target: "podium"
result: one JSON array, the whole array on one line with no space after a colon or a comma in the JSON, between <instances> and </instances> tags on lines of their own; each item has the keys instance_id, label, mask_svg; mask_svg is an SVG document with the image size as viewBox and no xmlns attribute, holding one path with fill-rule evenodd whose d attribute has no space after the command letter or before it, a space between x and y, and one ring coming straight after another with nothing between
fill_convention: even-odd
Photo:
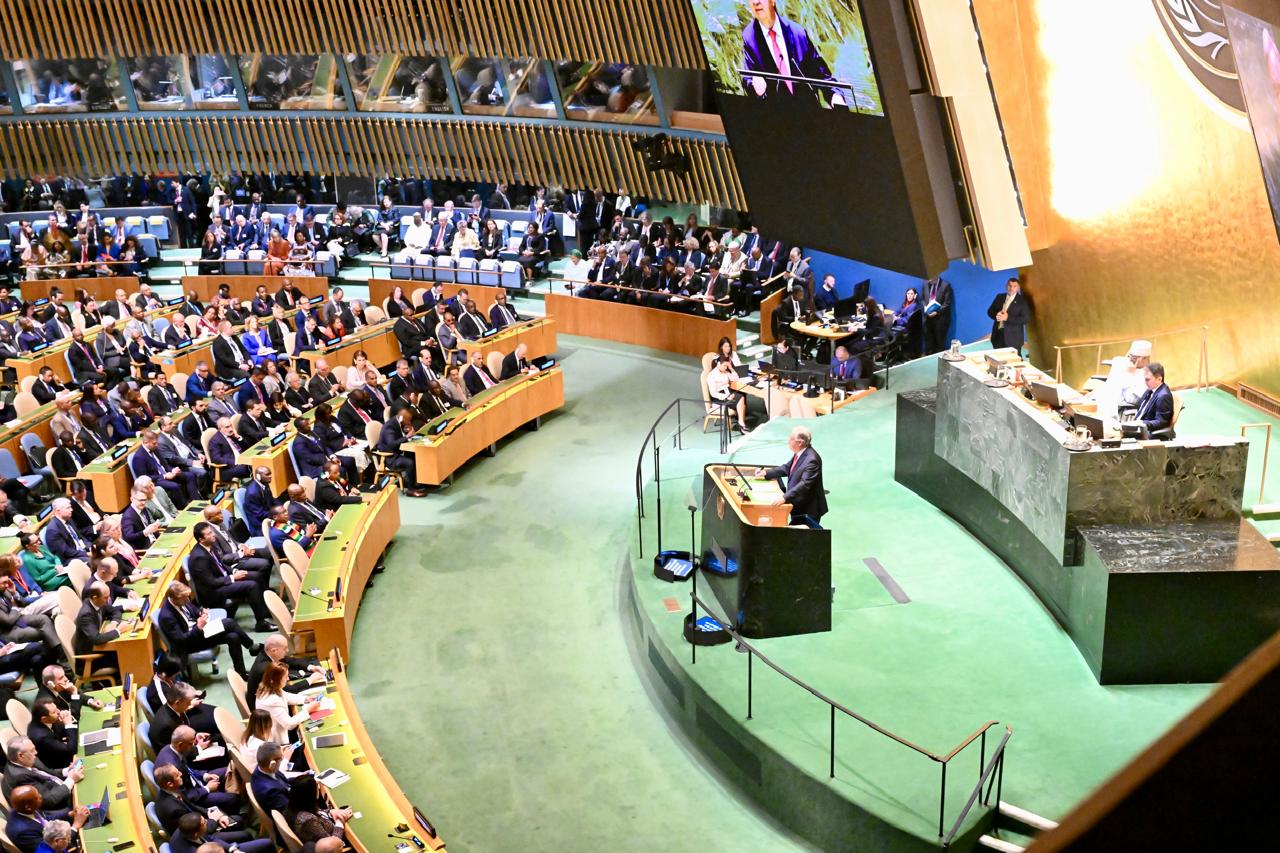
<instances>
[{"instance_id":1,"label":"podium","mask_svg":"<svg viewBox=\"0 0 1280 853\"><path fill-rule=\"evenodd\" d=\"M762 638L828 631L831 626L831 531L820 528L789 524L790 504L773 505L782 494L778 482L752 476L756 464L733 466L711 464L704 466L701 560L703 574L735 630L747 638Z\"/></svg>"}]
</instances>

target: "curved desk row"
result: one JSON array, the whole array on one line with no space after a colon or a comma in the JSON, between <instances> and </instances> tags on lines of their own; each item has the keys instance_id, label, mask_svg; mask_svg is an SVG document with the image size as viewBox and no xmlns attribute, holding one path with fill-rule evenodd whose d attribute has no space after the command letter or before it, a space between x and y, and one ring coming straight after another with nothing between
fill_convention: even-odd
<instances>
[{"instance_id":1,"label":"curved desk row","mask_svg":"<svg viewBox=\"0 0 1280 853\"><path fill-rule=\"evenodd\" d=\"M308 297L327 296L329 287L329 278L314 276L236 275L183 275L179 280L184 295L194 292L197 298L205 302L217 295L221 285L227 284L232 296L248 303L255 297L258 286L265 285L272 298L286 284L296 287Z\"/></svg>"},{"instance_id":2,"label":"curved desk row","mask_svg":"<svg viewBox=\"0 0 1280 853\"><path fill-rule=\"evenodd\" d=\"M387 487L373 493L364 493L362 503L344 505L337 510L311 553L309 564L302 579L302 593L294 607L293 633L307 632L315 636L315 647L323 657L335 649L345 661L348 655L358 609L364 589L375 566L400 526L398 491L395 487Z\"/></svg>"},{"instance_id":3,"label":"curved desk row","mask_svg":"<svg viewBox=\"0 0 1280 853\"><path fill-rule=\"evenodd\" d=\"M466 409L453 409L427 423L416 436L400 446L414 454L418 482L430 485L442 485L465 463L480 452L493 448L497 441L526 424L536 424L542 416L564 405L563 373L559 367L553 367L534 375L524 374L502 382L472 397Z\"/></svg>"},{"instance_id":4,"label":"curved desk row","mask_svg":"<svg viewBox=\"0 0 1280 853\"><path fill-rule=\"evenodd\" d=\"M528 348L527 357L531 359L549 355L557 351L556 323L553 317L528 319L509 326L491 335L475 340L462 339L459 343L459 348L464 351L469 360L473 352L479 352L487 363L490 354L496 352L505 355L514 351L518 345L525 344Z\"/></svg>"},{"instance_id":5,"label":"curved desk row","mask_svg":"<svg viewBox=\"0 0 1280 853\"><path fill-rule=\"evenodd\" d=\"M123 687L110 687L87 694L103 703L101 711L84 704L79 722L81 741L78 756L83 762L84 778L74 786L74 805L90 807L102 802L104 789L108 796L110 822L98 827L80 829L80 849L84 851L107 851L128 849L137 853L154 853L156 847L145 812L135 737L137 718L134 696L122 700ZM87 755L83 741L86 735L105 729L117 729L120 735L120 743L94 755ZM135 681L141 688L146 682Z\"/></svg>"},{"instance_id":6,"label":"curved desk row","mask_svg":"<svg viewBox=\"0 0 1280 853\"><path fill-rule=\"evenodd\" d=\"M36 377L45 366L49 367L60 381L65 383L72 380L66 354L73 340L69 337L50 344L36 352L7 359L4 364L15 371L17 384L29 376ZM176 313L176 306L162 306L145 313L146 318L151 321L163 318L171 320ZM85 330L84 342L94 344L103 327L95 326Z\"/></svg>"},{"instance_id":7,"label":"curved desk row","mask_svg":"<svg viewBox=\"0 0 1280 853\"><path fill-rule=\"evenodd\" d=\"M313 363L319 357L331 362L331 366L351 364L357 351L364 350L370 363L379 369L395 363L402 356L399 343L393 332L393 322L384 320L355 330L339 339L335 344L301 352L299 357Z\"/></svg>"},{"instance_id":8,"label":"curved desk row","mask_svg":"<svg viewBox=\"0 0 1280 853\"><path fill-rule=\"evenodd\" d=\"M700 358L703 354L716 351L719 340L724 337L736 343L737 324L735 319L722 320L712 317L549 292L545 300L547 316L554 316L562 333L597 338L659 349Z\"/></svg>"},{"instance_id":9,"label":"curved desk row","mask_svg":"<svg viewBox=\"0 0 1280 853\"><path fill-rule=\"evenodd\" d=\"M22 436L32 433L38 435L46 448L52 448L55 444L50 421L57 412L56 403L51 401L38 407L24 416L0 425L0 448L8 449L22 471L29 473L29 467L21 443ZM73 404L78 405L81 395L79 391L74 391L72 398Z\"/></svg>"}]
</instances>

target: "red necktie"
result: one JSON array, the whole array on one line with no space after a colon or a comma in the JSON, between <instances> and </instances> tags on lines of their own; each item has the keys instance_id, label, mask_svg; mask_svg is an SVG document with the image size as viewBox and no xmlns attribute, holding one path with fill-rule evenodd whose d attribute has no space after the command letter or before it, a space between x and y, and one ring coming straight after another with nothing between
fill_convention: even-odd
<instances>
[{"instance_id":1,"label":"red necktie","mask_svg":"<svg viewBox=\"0 0 1280 853\"><path fill-rule=\"evenodd\" d=\"M787 75L789 69L787 68L778 42L776 29L770 29L768 33L771 43L774 58L779 74ZM794 86L790 80L783 80L790 94L794 94Z\"/></svg>"},{"instance_id":2,"label":"red necktie","mask_svg":"<svg viewBox=\"0 0 1280 853\"><path fill-rule=\"evenodd\" d=\"M798 464L799 454L795 454L794 456L788 472L788 477L790 478L794 472L797 462Z\"/></svg>"}]
</instances>

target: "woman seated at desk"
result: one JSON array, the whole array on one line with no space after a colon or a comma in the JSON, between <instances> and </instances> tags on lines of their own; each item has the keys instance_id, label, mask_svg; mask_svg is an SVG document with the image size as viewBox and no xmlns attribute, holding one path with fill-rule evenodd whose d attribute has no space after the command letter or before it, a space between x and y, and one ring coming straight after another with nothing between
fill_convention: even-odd
<instances>
[{"instance_id":1,"label":"woman seated at desk","mask_svg":"<svg viewBox=\"0 0 1280 853\"><path fill-rule=\"evenodd\" d=\"M284 689L288 680L288 667L282 663L274 662L267 666L256 694L255 708L266 712L271 718L270 740L278 744L286 744L295 740L295 733L299 725L309 719L311 713L317 706L320 700L318 696L304 697L298 694L288 693ZM300 706L300 711L290 714L290 706Z\"/></svg>"},{"instance_id":2,"label":"woman seated at desk","mask_svg":"<svg viewBox=\"0 0 1280 853\"><path fill-rule=\"evenodd\" d=\"M738 415L737 430L745 435L748 431L745 424L746 414L745 394L732 389L731 385L737 374L731 361L721 357L707 376L708 393L713 400L718 401L724 409L734 408ZM726 417L728 412L723 413Z\"/></svg>"}]
</instances>

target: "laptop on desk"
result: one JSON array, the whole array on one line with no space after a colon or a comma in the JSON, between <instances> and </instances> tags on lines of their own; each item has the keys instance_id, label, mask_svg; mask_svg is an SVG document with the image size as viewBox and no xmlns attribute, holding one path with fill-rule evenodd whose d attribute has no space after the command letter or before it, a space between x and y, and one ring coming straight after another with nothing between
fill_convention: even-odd
<instances>
[{"instance_id":1,"label":"laptop on desk","mask_svg":"<svg viewBox=\"0 0 1280 853\"><path fill-rule=\"evenodd\" d=\"M1049 406L1054 409L1062 409L1068 404L1080 399L1082 395L1069 386L1058 383L1030 380L1028 384L1029 390L1036 401Z\"/></svg>"}]
</instances>

